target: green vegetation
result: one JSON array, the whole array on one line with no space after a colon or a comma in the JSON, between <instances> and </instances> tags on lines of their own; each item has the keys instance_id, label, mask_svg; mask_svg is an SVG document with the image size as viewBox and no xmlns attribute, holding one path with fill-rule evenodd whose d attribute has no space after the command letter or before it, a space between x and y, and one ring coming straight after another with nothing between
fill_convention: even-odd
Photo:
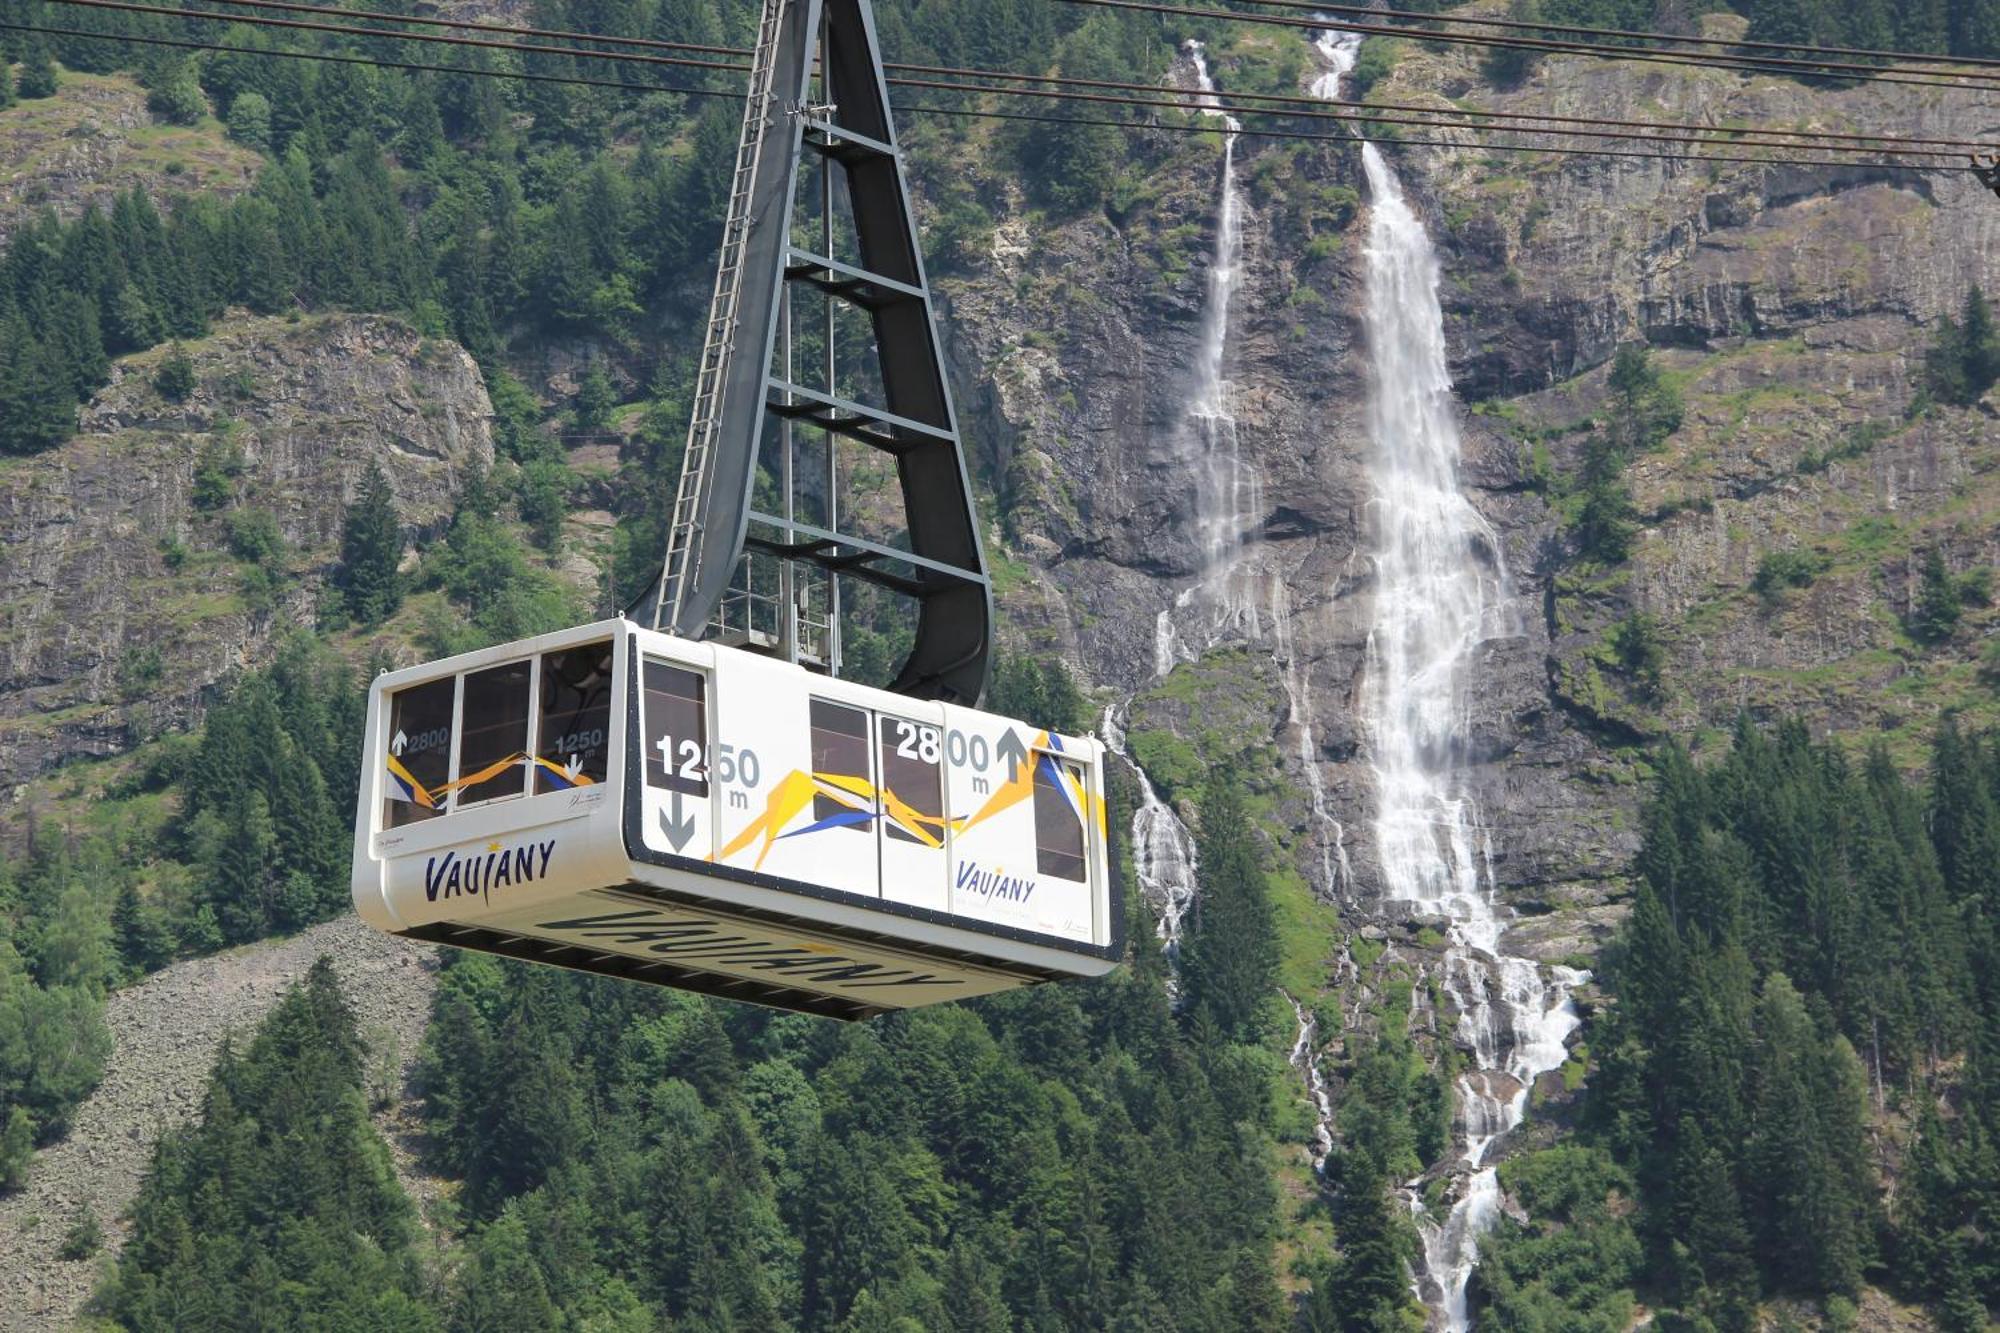
<instances>
[{"instance_id":1,"label":"green vegetation","mask_svg":"<svg viewBox=\"0 0 2000 1333\"><path fill-rule=\"evenodd\" d=\"M1612 396L1610 421L1593 430L1584 441L1572 530L1581 556L1607 565L1625 561L1638 525L1631 494L1622 475L1635 455L1658 446L1681 425L1682 406L1679 394L1652 363L1646 346L1630 344L1619 348L1607 379Z\"/></svg>"},{"instance_id":2,"label":"green vegetation","mask_svg":"<svg viewBox=\"0 0 2000 1333\"><path fill-rule=\"evenodd\" d=\"M2000 1232L1986 1226L2000 1181L1989 1147L2000 1008L1988 979L2000 964L2000 742L1966 739L1948 719L1937 734L1928 793L1907 785L1879 746L1860 768L1794 724L1768 736L1744 724L1725 760L1702 772L1676 747L1660 755L1658 789L1646 815L1635 906L1603 977L1616 999L1595 1025L1583 1142L1507 1166L1535 1222L1501 1227L1488 1246L1484 1301L1510 1327L1623 1328L1635 1288L1687 1328L1749 1329L1765 1296L1852 1299L1865 1279L1939 1306L1947 1328L1980 1329L2000 1292ZM1884 1208L1871 1120L1887 1111L1907 1124L1909 1162L1892 1206Z\"/></svg>"},{"instance_id":3,"label":"green vegetation","mask_svg":"<svg viewBox=\"0 0 2000 1333\"><path fill-rule=\"evenodd\" d=\"M192 361L177 341L170 348L154 377L154 388L170 401L183 402L191 395L197 386L196 374Z\"/></svg>"},{"instance_id":4,"label":"green vegetation","mask_svg":"<svg viewBox=\"0 0 2000 1333\"><path fill-rule=\"evenodd\" d=\"M1580 1333L1621 1333L1629 1327L1637 1304L1631 1284L1642 1258L1641 1246L1629 1217L1633 1181L1603 1149L1569 1144L1505 1160L1499 1168L1502 1186L1527 1214L1526 1223L1505 1215L1481 1244L1481 1263L1474 1277L1487 1325L1506 1330L1568 1329Z\"/></svg>"},{"instance_id":5,"label":"green vegetation","mask_svg":"<svg viewBox=\"0 0 2000 1333\"><path fill-rule=\"evenodd\" d=\"M450 959L422 1068L440 1164L465 1178L469 1238L454 1322L470 1328L472 1311L520 1308L545 1327L610 1306L642 1326L836 1329L1153 1327L1170 1310L1181 1328L1280 1332L1289 1322L1269 1250L1274 1211L1263 1081L1243 1078L1248 1054L1199 1020L1183 1030L1167 1011L1159 957L1143 954L1133 967L1099 983L1051 987L847 1027L462 955Z\"/></svg>"},{"instance_id":6,"label":"green vegetation","mask_svg":"<svg viewBox=\"0 0 2000 1333\"><path fill-rule=\"evenodd\" d=\"M350 1010L324 958L282 998L242 1053L225 1045L213 1071L199 1124L169 1132L156 1147L149 1172L132 1211L134 1232L100 1301L118 1327L134 1330L205 1328L392 1329L415 1333L444 1326L427 1300L428 1285L415 1245L414 1210L394 1179L386 1146L369 1123L361 1092L363 1051Z\"/></svg>"},{"instance_id":7,"label":"green vegetation","mask_svg":"<svg viewBox=\"0 0 2000 1333\"><path fill-rule=\"evenodd\" d=\"M1887 0L1859 0L1855 3L1835 3L1831 0L1741 0L1731 8L1749 19L1748 38L1792 47L1789 55L1809 59L1809 47L1836 46L1869 50L1902 50L1979 57L2000 56L2000 9L1990 0L1945 0L1919 5L1899 5ZM1666 0L1544 0L1541 15L1552 22L1633 30L1686 31L1694 15L1722 8L1708 3L1689 7Z\"/></svg>"},{"instance_id":8,"label":"green vegetation","mask_svg":"<svg viewBox=\"0 0 2000 1333\"><path fill-rule=\"evenodd\" d=\"M1277 934L1256 832L1245 811L1242 791L1227 769L1212 770L1202 796L1197 855L1201 886L1181 949L1181 971L1188 1013L1236 1041L1252 1036L1257 1015L1274 989L1280 959Z\"/></svg>"},{"instance_id":9,"label":"green vegetation","mask_svg":"<svg viewBox=\"0 0 2000 1333\"><path fill-rule=\"evenodd\" d=\"M1762 597L1768 606L1777 606L1789 589L1809 586L1826 567L1826 561L1811 552L1799 550L1780 550L1766 553L1760 559L1752 584L1753 589Z\"/></svg>"},{"instance_id":10,"label":"green vegetation","mask_svg":"<svg viewBox=\"0 0 2000 1333\"><path fill-rule=\"evenodd\" d=\"M379 623L395 613L402 601L400 566L403 545L401 529L387 477L372 459L358 492L343 521L340 562L335 582L342 594L346 612L363 625Z\"/></svg>"},{"instance_id":11,"label":"green vegetation","mask_svg":"<svg viewBox=\"0 0 2000 1333\"><path fill-rule=\"evenodd\" d=\"M1609 637L1609 645L1618 668L1649 696L1658 695L1662 686L1662 674L1668 657L1658 618L1646 613L1634 612L1614 626Z\"/></svg>"},{"instance_id":12,"label":"green vegetation","mask_svg":"<svg viewBox=\"0 0 2000 1333\"><path fill-rule=\"evenodd\" d=\"M1966 407L1982 398L2000 377L2000 334L1983 291L1975 284L1967 291L1959 319L1943 316L1925 360L1925 384L1929 394L1939 402Z\"/></svg>"}]
</instances>

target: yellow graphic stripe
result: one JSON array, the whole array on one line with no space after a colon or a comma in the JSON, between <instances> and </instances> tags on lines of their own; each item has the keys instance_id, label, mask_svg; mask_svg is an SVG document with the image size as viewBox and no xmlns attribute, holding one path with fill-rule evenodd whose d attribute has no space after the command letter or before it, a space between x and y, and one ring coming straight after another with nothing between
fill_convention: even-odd
<instances>
[{"instance_id":1,"label":"yellow graphic stripe","mask_svg":"<svg viewBox=\"0 0 2000 1333\"><path fill-rule=\"evenodd\" d=\"M1030 748L1030 754L1016 767L1013 777L996 788L984 806L977 812L963 821L959 826L960 831L968 830L1018 804L1032 795L1035 764L1040 761L1034 750L1048 747L1049 735L1045 730L1039 734Z\"/></svg>"},{"instance_id":2,"label":"yellow graphic stripe","mask_svg":"<svg viewBox=\"0 0 2000 1333\"><path fill-rule=\"evenodd\" d=\"M934 849L943 847L943 831L947 823L942 818L923 815L917 812L891 790L885 788L884 805L887 813L902 829L925 845ZM926 826L937 829L935 835L926 830Z\"/></svg>"},{"instance_id":3,"label":"yellow graphic stripe","mask_svg":"<svg viewBox=\"0 0 2000 1333\"><path fill-rule=\"evenodd\" d=\"M387 756L387 765L390 771L410 786L415 802L426 808L437 809L439 802L452 793L482 784L499 776L510 768L523 764L542 767L565 782L577 786L595 785L595 780L580 771L573 775L563 766L545 758L528 756L525 752L518 751L475 772L427 790L393 754Z\"/></svg>"},{"instance_id":4,"label":"yellow graphic stripe","mask_svg":"<svg viewBox=\"0 0 2000 1333\"><path fill-rule=\"evenodd\" d=\"M767 798L764 812L741 831L712 858L718 861L728 861L759 837L763 839L754 866L760 869L771 847L783 830L820 790L811 775L795 770L778 783Z\"/></svg>"},{"instance_id":5,"label":"yellow graphic stripe","mask_svg":"<svg viewBox=\"0 0 2000 1333\"><path fill-rule=\"evenodd\" d=\"M386 757L389 771L410 787L412 800L421 807L435 809L436 805L435 797L403 766L397 756L391 754Z\"/></svg>"}]
</instances>

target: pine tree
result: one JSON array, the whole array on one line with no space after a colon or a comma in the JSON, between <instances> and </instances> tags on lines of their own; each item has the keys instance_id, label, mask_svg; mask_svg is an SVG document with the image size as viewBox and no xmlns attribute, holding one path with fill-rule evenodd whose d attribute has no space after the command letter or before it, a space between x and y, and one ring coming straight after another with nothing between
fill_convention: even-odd
<instances>
[{"instance_id":1,"label":"pine tree","mask_svg":"<svg viewBox=\"0 0 2000 1333\"><path fill-rule=\"evenodd\" d=\"M1226 1039L1245 1039L1258 1010L1272 994L1279 959L1276 931L1255 830L1244 807L1240 788L1226 768L1212 771L1202 799L1198 853L1199 883L1197 899L1182 947L1182 977L1188 1013L1208 1015Z\"/></svg>"},{"instance_id":2,"label":"pine tree","mask_svg":"<svg viewBox=\"0 0 2000 1333\"><path fill-rule=\"evenodd\" d=\"M1341 1157L1334 1220L1338 1256L1324 1277L1316 1281L1306 1304L1306 1324L1311 1333L1398 1333L1407 1326L1409 1287L1405 1274L1406 1256L1384 1177L1372 1154L1352 1150Z\"/></svg>"},{"instance_id":3,"label":"pine tree","mask_svg":"<svg viewBox=\"0 0 2000 1333\"><path fill-rule=\"evenodd\" d=\"M38 99L52 96L57 91L58 77L46 39L39 34L30 34L21 56L21 66L17 83L18 97L25 99Z\"/></svg>"},{"instance_id":4,"label":"pine tree","mask_svg":"<svg viewBox=\"0 0 2000 1333\"><path fill-rule=\"evenodd\" d=\"M1919 590L1911 612L1909 624L1912 635L1924 643L1939 643L1949 638L1955 629L1962 614L1962 594L1958 583L1949 572L1941 548L1933 547L1925 556Z\"/></svg>"},{"instance_id":5,"label":"pine tree","mask_svg":"<svg viewBox=\"0 0 2000 1333\"><path fill-rule=\"evenodd\" d=\"M399 570L403 546L400 525L389 483L378 462L372 460L343 522L339 582L349 614L363 624L374 625L394 614L401 602L402 582Z\"/></svg>"},{"instance_id":6,"label":"pine tree","mask_svg":"<svg viewBox=\"0 0 2000 1333\"><path fill-rule=\"evenodd\" d=\"M140 895L135 884L127 882L121 888L113 910L112 923L118 953L132 972L142 974L159 969L172 959L174 950L173 936L164 913Z\"/></svg>"}]
</instances>

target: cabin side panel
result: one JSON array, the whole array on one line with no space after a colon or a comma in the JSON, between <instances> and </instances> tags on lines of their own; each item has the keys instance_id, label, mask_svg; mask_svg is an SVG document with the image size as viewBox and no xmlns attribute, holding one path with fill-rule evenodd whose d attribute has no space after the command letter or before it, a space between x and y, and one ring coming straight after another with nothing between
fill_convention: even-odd
<instances>
[{"instance_id":1,"label":"cabin side panel","mask_svg":"<svg viewBox=\"0 0 2000 1333\"><path fill-rule=\"evenodd\" d=\"M715 863L874 898L880 894L874 815L875 774L868 711L814 691L798 669L743 653L718 651L715 696L718 848Z\"/></svg>"},{"instance_id":2,"label":"cabin side panel","mask_svg":"<svg viewBox=\"0 0 2000 1333\"><path fill-rule=\"evenodd\" d=\"M951 912L975 920L1089 943L1096 938L1089 851L1093 779L1090 747L1007 719L947 705L948 809L951 821Z\"/></svg>"}]
</instances>

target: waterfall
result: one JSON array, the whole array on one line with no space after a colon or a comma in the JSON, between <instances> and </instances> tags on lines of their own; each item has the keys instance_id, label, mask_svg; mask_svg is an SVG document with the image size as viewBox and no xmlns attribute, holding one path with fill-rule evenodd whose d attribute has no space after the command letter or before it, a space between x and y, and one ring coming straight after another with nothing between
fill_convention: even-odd
<instances>
[{"instance_id":1,"label":"waterfall","mask_svg":"<svg viewBox=\"0 0 2000 1333\"><path fill-rule=\"evenodd\" d=\"M1494 1143L1523 1121L1534 1080L1565 1060L1565 1042L1579 1021L1569 992L1585 975L1502 953L1505 923L1494 893L1488 841L1464 778L1468 691L1489 620L1504 602L1500 542L1459 488L1460 441L1446 361L1436 255L1392 168L1372 143L1361 152L1372 206L1366 249L1366 329L1372 364L1369 421L1376 532L1374 618L1366 650L1367 737L1378 799L1374 827L1385 900L1448 923L1441 981L1460 1017L1456 1039L1473 1053L1473 1067L1457 1083L1463 1179L1446 1218L1428 1216L1412 1188L1410 1199L1423 1235L1426 1277L1438 1296L1437 1320L1451 1333L1469 1328L1466 1295L1480 1236L1498 1217L1502 1202L1496 1169L1485 1160ZM1331 68L1313 85L1316 95L1337 98L1340 76L1352 67L1358 38L1329 30L1315 42Z\"/></svg>"},{"instance_id":2,"label":"waterfall","mask_svg":"<svg viewBox=\"0 0 2000 1333\"><path fill-rule=\"evenodd\" d=\"M1316 1112L1315 1139L1311 1159L1315 1173L1322 1172L1335 1144L1333 1129L1334 1112L1330 1094L1313 1050L1317 1035L1317 1021L1292 995L1281 991L1293 1008L1298 1025L1298 1033L1288 1061L1301 1074Z\"/></svg>"},{"instance_id":3,"label":"waterfall","mask_svg":"<svg viewBox=\"0 0 2000 1333\"><path fill-rule=\"evenodd\" d=\"M1223 155L1214 240L1191 380L1178 443L1195 481L1195 520L1201 557L1200 581L1182 593L1156 626L1156 668L1196 658L1203 648L1231 632L1254 638L1259 630L1253 576L1240 559L1244 535L1262 519L1263 501L1260 475L1243 457L1224 360L1230 344L1232 299L1241 273L1243 253L1243 214L1235 161L1240 122L1221 108L1202 42L1190 40L1183 45L1202 115L1219 121L1223 129ZM1199 619L1199 642L1190 643L1176 625L1176 618L1191 612Z\"/></svg>"},{"instance_id":4,"label":"waterfall","mask_svg":"<svg viewBox=\"0 0 2000 1333\"><path fill-rule=\"evenodd\" d=\"M1130 766L1140 785L1140 807L1133 817L1132 834L1136 877L1146 899L1159 914L1158 935L1170 964L1177 962L1181 923L1195 895L1196 856L1192 836L1174 811L1160 797L1147 775L1128 753L1123 719L1116 707L1106 707L1102 727L1106 746Z\"/></svg>"}]
</instances>

